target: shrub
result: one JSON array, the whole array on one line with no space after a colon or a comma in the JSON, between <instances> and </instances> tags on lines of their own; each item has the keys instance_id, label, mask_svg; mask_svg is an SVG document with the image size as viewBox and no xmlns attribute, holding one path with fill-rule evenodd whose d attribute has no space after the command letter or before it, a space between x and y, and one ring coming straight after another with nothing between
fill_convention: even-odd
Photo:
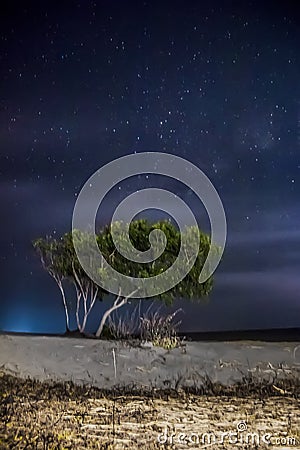
<instances>
[{"instance_id":1,"label":"shrub","mask_svg":"<svg viewBox=\"0 0 300 450\"><path fill-rule=\"evenodd\" d=\"M180 308L171 314L165 315L160 314L161 306L154 312L149 312L153 304L152 303L146 312L140 319L140 336L142 340L151 342L154 346L160 346L168 349L178 347L181 343L177 333L178 326L180 325L181 321L175 322L174 324L174 319L176 315L183 310Z\"/></svg>"}]
</instances>

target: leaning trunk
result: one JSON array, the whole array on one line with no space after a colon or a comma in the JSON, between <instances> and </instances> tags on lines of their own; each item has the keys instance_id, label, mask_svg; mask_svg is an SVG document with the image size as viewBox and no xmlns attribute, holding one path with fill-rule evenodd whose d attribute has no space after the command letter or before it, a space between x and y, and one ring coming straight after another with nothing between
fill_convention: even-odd
<instances>
[{"instance_id":1,"label":"leaning trunk","mask_svg":"<svg viewBox=\"0 0 300 450\"><path fill-rule=\"evenodd\" d=\"M69 321L69 317L67 304L65 294L62 283L61 281L57 281L57 283L61 292L62 296L63 303L65 311L65 319L66 331L69 332L70 330Z\"/></svg>"},{"instance_id":2,"label":"leaning trunk","mask_svg":"<svg viewBox=\"0 0 300 450\"><path fill-rule=\"evenodd\" d=\"M105 325L106 321L112 312L126 304L129 298L130 298L139 290L137 289L133 291L126 297L121 298L121 290L120 288L119 293L119 294L113 304L111 308L110 308L104 313L98 328L96 332L96 337L100 337L101 334Z\"/></svg>"},{"instance_id":3,"label":"leaning trunk","mask_svg":"<svg viewBox=\"0 0 300 450\"><path fill-rule=\"evenodd\" d=\"M125 298L119 303L115 304L116 302L114 303L112 307L107 310L103 315L100 323L98 328L96 332L96 337L100 337L101 334L105 325L106 321L112 312L124 305L127 301L127 298Z\"/></svg>"}]
</instances>

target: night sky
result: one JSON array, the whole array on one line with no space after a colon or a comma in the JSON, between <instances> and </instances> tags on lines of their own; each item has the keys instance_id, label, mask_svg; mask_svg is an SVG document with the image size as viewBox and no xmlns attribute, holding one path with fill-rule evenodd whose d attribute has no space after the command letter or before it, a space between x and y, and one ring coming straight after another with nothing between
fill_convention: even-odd
<instances>
[{"instance_id":1,"label":"night sky","mask_svg":"<svg viewBox=\"0 0 300 450\"><path fill-rule=\"evenodd\" d=\"M224 204L228 226L228 239L222 262L215 274L215 287L207 303L185 306L182 329L198 331L300 326L300 160L299 156L300 132L300 12L293 2L115 1L5 2L1 3L0 50L0 163L1 246L0 329L17 331L64 332L64 314L59 291L55 283L43 269L31 246L31 239L47 234L58 235L71 230L72 213L77 195L85 182L98 168L120 156L147 151L166 152L186 158L204 171L214 184ZM142 176L115 187L99 218L105 223L121 199L138 188L156 185L156 181L181 196L201 218L201 206L195 196L181 185L165 180L164 184L154 176ZM93 331L102 311L98 304L89 326ZM203 217L204 230L208 221Z\"/></svg>"}]
</instances>

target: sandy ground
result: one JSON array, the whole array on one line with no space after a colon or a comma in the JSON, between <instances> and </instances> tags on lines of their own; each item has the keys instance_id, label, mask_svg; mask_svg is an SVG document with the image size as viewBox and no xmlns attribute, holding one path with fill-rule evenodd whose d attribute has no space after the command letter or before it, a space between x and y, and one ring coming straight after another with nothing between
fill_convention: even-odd
<instances>
[{"instance_id":1,"label":"sandy ground","mask_svg":"<svg viewBox=\"0 0 300 450\"><path fill-rule=\"evenodd\" d=\"M134 347L121 342L74 338L10 335L0 335L0 449L36 450L89 449L175 449L198 448L255 450L260 449L300 449L300 403L299 396L300 364L300 343L230 342L189 342L186 346L168 351L157 347ZM221 382L227 389L207 395L194 395L181 388L200 388L204 386L208 379L210 383ZM249 375L258 380L266 379L269 384L268 392L258 389L251 393L251 385L243 379L240 390L234 391L234 384ZM178 397L167 394L130 394L132 386L135 390L151 388L175 389ZM129 394L123 395L113 388L129 388ZM75 382L53 384L50 380ZM283 379L290 379L289 385L280 384ZM109 391L97 391L92 386ZM40 384L37 380L49 382Z\"/></svg>"},{"instance_id":2,"label":"sandy ground","mask_svg":"<svg viewBox=\"0 0 300 450\"><path fill-rule=\"evenodd\" d=\"M79 384L89 384L104 389L119 386L123 387L133 385L137 387L160 388L201 387L206 376L213 382L219 382L225 385L233 384L249 374L269 380L273 377L285 377L291 374L300 378L300 343L230 342L188 342L181 348L173 349L169 351L158 347L133 347L123 342L76 338L12 335L0 335L0 369L6 373L23 377L32 377L41 381L52 379L64 381L69 380Z\"/></svg>"}]
</instances>

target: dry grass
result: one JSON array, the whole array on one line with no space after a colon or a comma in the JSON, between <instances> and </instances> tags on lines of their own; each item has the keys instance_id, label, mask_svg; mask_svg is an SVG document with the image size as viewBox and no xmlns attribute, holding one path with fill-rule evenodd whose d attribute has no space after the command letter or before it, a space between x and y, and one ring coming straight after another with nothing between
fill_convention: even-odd
<instances>
[{"instance_id":1,"label":"dry grass","mask_svg":"<svg viewBox=\"0 0 300 450\"><path fill-rule=\"evenodd\" d=\"M274 436L294 438L300 442L300 424L299 411L300 387L299 378L281 381L276 385L256 382L250 378L244 379L243 383L230 387L212 384L208 378L201 392L173 391L153 391L136 392L132 389L107 392L93 388L76 386L71 383L42 383L30 380L25 380L2 374L0 378L0 449L41 449L46 450L81 449L111 449L142 448L146 449L167 448L206 448L204 444L178 443L179 432L185 432L187 439L196 440L196 434L201 438L203 432L214 432L218 442L209 448L218 449L263 449L271 447L261 443L239 443L234 445L224 438L224 444L218 444L221 432L235 432L239 423L247 424L247 432L261 435L267 432ZM167 428L170 442L171 432L175 433L174 444L160 444L158 438ZM270 446L278 449L299 448L299 443L292 442L289 444Z\"/></svg>"}]
</instances>

